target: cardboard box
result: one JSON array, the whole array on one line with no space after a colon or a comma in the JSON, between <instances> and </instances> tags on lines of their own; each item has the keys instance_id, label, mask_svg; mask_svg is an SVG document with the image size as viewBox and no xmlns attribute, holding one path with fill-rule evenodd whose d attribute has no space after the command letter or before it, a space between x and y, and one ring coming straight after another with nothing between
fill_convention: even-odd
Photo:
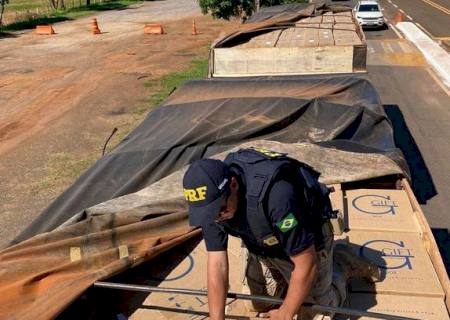
<instances>
[{"instance_id":1,"label":"cardboard box","mask_svg":"<svg viewBox=\"0 0 450 320\"><path fill-rule=\"evenodd\" d=\"M203 239L191 252L174 252L164 257L164 261L156 262L149 272L151 280L147 285L169 288L180 288L198 290L207 290L206 275L207 269L207 252L205 246ZM159 320L167 320L196 319L203 318L208 316L207 296L196 296L177 294L152 293L144 301L141 308L137 309L129 319L132 320L142 320L146 319ZM228 242L229 274L230 292L241 292L242 288L243 267L242 260L243 254L240 240L230 236ZM242 300L236 300L228 299L227 314L231 315L251 317L256 316L256 313L250 313L246 310ZM176 267L170 271L170 263ZM185 310L185 312L175 312L180 309Z\"/></svg>"},{"instance_id":2,"label":"cardboard box","mask_svg":"<svg viewBox=\"0 0 450 320\"><path fill-rule=\"evenodd\" d=\"M382 282L372 283L362 279L352 279L350 288L352 292L365 292L387 294L396 294L443 297L444 293L431 261L422 241L417 234L395 232L397 233L361 231L351 231L347 233L352 249L359 255L367 258L379 266L382 273Z\"/></svg>"},{"instance_id":3,"label":"cardboard box","mask_svg":"<svg viewBox=\"0 0 450 320\"><path fill-rule=\"evenodd\" d=\"M406 317L410 317L415 319L438 320L446 320L450 319L443 299L430 297L421 297L397 295L384 295L380 294L376 295L370 294L350 294L348 300L350 308L354 309L387 314ZM375 318L359 317L358 320L366 320L373 319Z\"/></svg>"},{"instance_id":4,"label":"cardboard box","mask_svg":"<svg viewBox=\"0 0 450 320\"><path fill-rule=\"evenodd\" d=\"M335 188L335 191L331 192L329 195L330 200L332 205L332 209L335 210L340 211L343 215L344 213L344 196L342 190L336 190Z\"/></svg>"},{"instance_id":5,"label":"cardboard box","mask_svg":"<svg viewBox=\"0 0 450 320\"><path fill-rule=\"evenodd\" d=\"M419 232L419 228L408 197L404 190L388 190L366 189L359 189L345 192L346 200L346 205L350 230L396 231L403 232Z\"/></svg>"}]
</instances>

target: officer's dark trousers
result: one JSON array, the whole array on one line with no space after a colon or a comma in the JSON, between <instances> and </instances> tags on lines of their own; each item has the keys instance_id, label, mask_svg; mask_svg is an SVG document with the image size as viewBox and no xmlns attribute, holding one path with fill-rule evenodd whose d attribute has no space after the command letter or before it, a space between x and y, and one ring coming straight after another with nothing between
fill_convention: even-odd
<instances>
[{"instance_id":1,"label":"officer's dark trousers","mask_svg":"<svg viewBox=\"0 0 450 320\"><path fill-rule=\"evenodd\" d=\"M244 252L243 271L243 293L250 293L256 295L268 295L276 297L283 298L286 294L290 277L294 267L292 261L286 259L276 258L270 258L259 256L249 252L243 247ZM346 281L345 277L337 272L333 272L333 233L329 223L325 223L323 227L323 232L325 240L325 245L323 250L317 252L318 274L307 301L324 305L333 306L341 306L345 300L346 296ZM252 311L263 312L275 307L266 303L258 303L247 301L247 308ZM319 314L313 314L303 307L299 315L299 319L327 319Z\"/></svg>"}]
</instances>

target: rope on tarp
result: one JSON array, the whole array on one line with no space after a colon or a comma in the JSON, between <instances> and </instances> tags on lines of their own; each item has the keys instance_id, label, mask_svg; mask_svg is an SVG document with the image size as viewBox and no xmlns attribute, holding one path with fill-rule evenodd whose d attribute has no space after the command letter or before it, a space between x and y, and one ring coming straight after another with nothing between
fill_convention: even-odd
<instances>
[{"instance_id":1,"label":"rope on tarp","mask_svg":"<svg viewBox=\"0 0 450 320\"><path fill-rule=\"evenodd\" d=\"M201 290L184 289L176 288L167 288L151 286L126 284L106 282L100 282L94 282L94 287L103 288L123 290L145 292L172 293L199 296L207 296L208 292ZM310 308L315 311L329 313L335 313L344 315L374 318L384 320L421 320L419 319L392 315L346 308L338 307L333 307L308 303L303 303L302 306ZM228 298L257 301L260 302L266 302L278 305L283 303L282 299L266 296L253 295L229 292L227 295Z\"/></svg>"}]
</instances>

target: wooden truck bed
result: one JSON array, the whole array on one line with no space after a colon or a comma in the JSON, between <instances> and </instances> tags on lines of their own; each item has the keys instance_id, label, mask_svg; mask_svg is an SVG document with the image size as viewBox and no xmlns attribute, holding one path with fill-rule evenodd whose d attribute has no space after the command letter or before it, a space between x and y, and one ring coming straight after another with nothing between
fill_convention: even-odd
<instances>
[{"instance_id":1,"label":"wooden truck bed","mask_svg":"<svg viewBox=\"0 0 450 320\"><path fill-rule=\"evenodd\" d=\"M210 77L229 77L275 75L325 74L362 72L366 70L367 47L363 31L350 11L340 13L327 13L321 16L311 17L301 19L292 26L280 29L270 30L252 38L247 42L231 47L212 49L210 59Z\"/></svg>"}]
</instances>

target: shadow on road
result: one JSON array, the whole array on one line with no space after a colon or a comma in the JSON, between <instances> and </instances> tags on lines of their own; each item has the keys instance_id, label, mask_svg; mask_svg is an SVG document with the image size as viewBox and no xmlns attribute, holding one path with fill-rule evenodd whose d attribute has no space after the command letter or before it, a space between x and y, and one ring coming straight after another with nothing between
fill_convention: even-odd
<instances>
[{"instance_id":1,"label":"shadow on road","mask_svg":"<svg viewBox=\"0 0 450 320\"><path fill-rule=\"evenodd\" d=\"M408 128L402 113L398 105L384 105L384 109L394 128L394 138L396 146L401 149L409 166L412 182L412 188L417 199L420 204L426 204L426 201L438 194L433 181L432 177L426 165L419 149L413 137Z\"/></svg>"},{"instance_id":2,"label":"shadow on road","mask_svg":"<svg viewBox=\"0 0 450 320\"><path fill-rule=\"evenodd\" d=\"M0 41L1 39L10 38L16 38L17 36L17 35L10 33L0 31Z\"/></svg>"},{"instance_id":3,"label":"shadow on road","mask_svg":"<svg viewBox=\"0 0 450 320\"><path fill-rule=\"evenodd\" d=\"M447 272L447 274L450 274L450 234L448 229L434 228L432 228L432 232L439 248L439 250Z\"/></svg>"},{"instance_id":4,"label":"shadow on road","mask_svg":"<svg viewBox=\"0 0 450 320\"><path fill-rule=\"evenodd\" d=\"M71 19L66 17L60 16L56 17L43 17L31 19L24 21L17 22L10 24L8 24L5 28L4 26L4 31L18 31L28 29L33 29L38 25L46 25L69 20L73 20Z\"/></svg>"}]
</instances>

